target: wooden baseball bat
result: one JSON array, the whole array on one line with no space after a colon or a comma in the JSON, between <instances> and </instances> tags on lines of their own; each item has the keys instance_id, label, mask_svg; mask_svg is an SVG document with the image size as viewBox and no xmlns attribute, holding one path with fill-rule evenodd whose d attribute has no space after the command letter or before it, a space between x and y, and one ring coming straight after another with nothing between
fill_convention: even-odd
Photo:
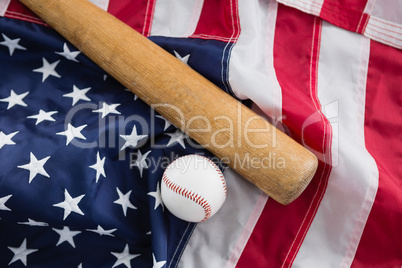
<instances>
[{"instance_id":1,"label":"wooden baseball bat","mask_svg":"<svg viewBox=\"0 0 402 268\"><path fill-rule=\"evenodd\" d=\"M74 45L104 70L192 138L223 160L236 171L281 204L288 204L298 197L309 183L315 173L318 163L317 159L313 154L270 124L264 119L221 90L189 67L113 16L86 0L19 0Z\"/></svg>"}]
</instances>

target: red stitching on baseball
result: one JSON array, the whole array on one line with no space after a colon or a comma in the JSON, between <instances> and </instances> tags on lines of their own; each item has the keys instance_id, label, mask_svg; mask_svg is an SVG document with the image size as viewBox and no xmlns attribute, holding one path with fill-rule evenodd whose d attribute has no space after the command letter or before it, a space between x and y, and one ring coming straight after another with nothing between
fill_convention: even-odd
<instances>
[{"instance_id":1,"label":"red stitching on baseball","mask_svg":"<svg viewBox=\"0 0 402 268\"><path fill-rule=\"evenodd\" d=\"M204 221L208 219L211 215L212 210L210 204L203 198L197 194L187 190L188 189L182 188L171 181L170 180L165 174L162 178L163 182L173 191L185 197L198 204L204 209L205 215L203 219L200 221ZM184 190L184 194L180 192Z\"/></svg>"},{"instance_id":2,"label":"red stitching on baseball","mask_svg":"<svg viewBox=\"0 0 402 268\"><path fill-rule=\"evenodd\" d=\"M204 209L205 215L205 216L201 222L206 220L210 217L212 213L212 209L211 206L206 199L205 200L202 196L198 196L198 194L194 192L192 192L178 185L173 182L164 174L162 178L163 181L167 187L176 193L177 193L185 197L198 204ZM227 196L227 188L225 180L223 175L221 171L217 165L210 159L204 156L200 155L195 155L197 156L206 159L211 165L218 173L221 179L222 184L224 191L225 196ZM175 161L181 158L186 157L187 156L182 156L178 158ZM170 164L166 169L166 170L170 168L171 166Z\"/></svg>"}]
</instances>

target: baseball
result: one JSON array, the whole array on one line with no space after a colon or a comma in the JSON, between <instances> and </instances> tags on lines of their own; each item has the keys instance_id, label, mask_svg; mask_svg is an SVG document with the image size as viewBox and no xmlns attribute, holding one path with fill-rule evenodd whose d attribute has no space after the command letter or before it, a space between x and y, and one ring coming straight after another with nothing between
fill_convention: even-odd
<instances>
[{"instance_id":1,"label":"baseball","mask_svg":"<svg viewBox=\"0 0 402 268\"><path fill-rule=\"evenodd\" d=\"M177 217L183 220L191 222L201 222L207 220L217 212L225 201L227 193L226 183L222 173L218 167L208 158L198 155L193 154L181 157L172 162L166 169L162 177L161 190L161 195L163 203L170 212Z\"/></svg>"}]
</instances>

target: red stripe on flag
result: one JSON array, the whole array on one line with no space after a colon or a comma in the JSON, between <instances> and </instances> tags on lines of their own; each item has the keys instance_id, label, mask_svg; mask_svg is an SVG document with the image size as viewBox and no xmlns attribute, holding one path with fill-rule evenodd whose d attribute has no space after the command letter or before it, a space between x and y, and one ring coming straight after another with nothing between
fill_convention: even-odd
<instances>
[{"instance_id":1,"label":"red stripe on flag","mask_svg":"<svg viewBox=\"0 0 402 268\"><path fill-rule=\"evenodd\" d=\"M15 0L11 1L5 14L5 17L17 19L35 23L46 25L46 24L33 13L28 9L21 3L18 1L13 1Z\"/></svg>"},{"instance_id":2,"label":"red stripe on flag","mask_svg":"<svg viewBox=\"0 0 402 268\"><path fill-rule=\"evenodd\" d=\"M154 9L156 0L149 0L145 1L141 0L110 0L108 8L108 12L112 14L139 32L146 36L149 36L151 28ZM27 21L40 24L47 25L33 13L22 4L18 1L12 0L5 14L6 17Z\"/></svg>"},{"instance_id":3,"label":"red stripe on flag","mask_svg":"<svg viewBox=\"0 0 402 268\"><path fill-rule=\"evenodd\" d=\"M236 0L224 0L220 1L210 0L204 0L202 11L196 29L191 37L194 38L209 39L220 40L226 42L236 42L240 33L240 25L238 9L238 4Z\"/></svg>"},{"instance_id":4,"label":"red stripe on flag","mask_svg":"<svg viewBox=\"0 0 402 268\"><path fill-rule=\"evenodd\" d=\"M402 131L401 127L402 117L402 102L400 86L402 85L402 77L400 73L402 69L402 54L400 50L372 41L370 51L370 56L367 80L365 122L365 133L366 147L377 163L379 171L379 185L375 201L365 227L352 267L402 267L402 183L401 179L402 169Z\"/></svg>"},{"instance_id":5,"label":"red stripe on flag","mask_svg":"<svg viewBox=\"0 0 402 268\"><path fill-rule=\"evenodd\" d=\"M320 14L321 18L330 22L333 24L351 31L361 33L368 20L368 15L363 13L367 2L367 0L325 0L322 6Z\"/></svg>"},{"instance_id":6,"label":"red stripe on flag","mask_svg":"<svg viewBox=\"0 0 402 268\"><path fill-rule=\"evenodd\" d=\"M317 96L317 73L321 26L320 19L282 5L278 5L278 10L274 43L274 64L279 84L281 85L282 93L283 122L287 125L293 138L304 144L317 154L321 160L315 177L301 196L291 204L286 206L281 205L273 200L269 199L259 220L238 263L238 267L287 267L292 264L314 216L325 191L330 171L330 154L331 128L327 120L320 111L320 106ZM261 255L261 251L266 253Z\"/></svg>"},{"instance_id":7,"label":"red stripe on flag","mask_svg":"<svg viewBox=\"0 0 402 268\"><path fill-rule=\"evenodd\" d=\"M152 19L153 15L153 11L155 6L155 0L150 0L146 1L140 0L110 0L108 11L109 12L139 32L148 37L150 33Z\"/></svg>"},{"instance_id":8,"label":"red stripe on flag","mask_svg":"<svg viewBox=\"0 0 402 268\"><path fill-rule=\"evenodd\" d=\"M318 99L317 86L318 71L319 51L321 36L321 32L322 20L315 17L314 21L310 60L310 94L305 96L306 102L310 98L314 105L306 106L303 113L306 117L302 122L298 122L297 130L301 130L302 136L300 141L314 152L319 159L319 168L309 187L301 198L305 198L309 203L306 213L284 261L282 267L290 267L292 264L300 248L319 206L325 192L328 180L331 170L331 151L332 129L329 122L322 112L320 103ZM297 100L290 90L287 94L289 99L283 99L289 104L285 106L283 103L283 108L293 112L295 107L301 106L298 99ZM300 209L306 209L306 203L300 201ZM283 119L285 124L293 119L291 117ZM297 141L301 138L297 135ZM284 110L283 115L287 114Z\"/></svg>"},{"instance_id":9,"label":"red stripe on flag","mask_svg":"<svg viewBox=\"0 0 402 268\"><path fill-rule=\"evenodd\" d=\"M367 24L370 18L371 17L367 14L365 12L362 16L360 21L357 27L357 28L356 32L362 34L365 32Z\"/></svg>"}]
</instances>

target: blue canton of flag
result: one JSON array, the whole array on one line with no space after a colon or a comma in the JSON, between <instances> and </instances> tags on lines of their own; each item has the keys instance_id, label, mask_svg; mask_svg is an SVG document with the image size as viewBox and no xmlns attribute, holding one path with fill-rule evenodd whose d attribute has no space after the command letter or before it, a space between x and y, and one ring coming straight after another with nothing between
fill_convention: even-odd
<instances>
[{"instance_id":1,"label":"blue canton of flag","mask_svg":"<svg viewBox=\"0 0 402 268\"><path fill-rule=\"evenodd\" d=\"M75 48L52 30L45 27L0 17L0 255L0 267L175 267L195 224L184 222L171 215L164 207L160 195L160 180L167 165L177 157L187 154L194 153L212 156L160 115L96 66ZM190 55L178 47L172 53L187 63ZM220 68L216 74L219 82ZM212 53L223 53L219 50Z\"/></svg>"}]
</instances>

